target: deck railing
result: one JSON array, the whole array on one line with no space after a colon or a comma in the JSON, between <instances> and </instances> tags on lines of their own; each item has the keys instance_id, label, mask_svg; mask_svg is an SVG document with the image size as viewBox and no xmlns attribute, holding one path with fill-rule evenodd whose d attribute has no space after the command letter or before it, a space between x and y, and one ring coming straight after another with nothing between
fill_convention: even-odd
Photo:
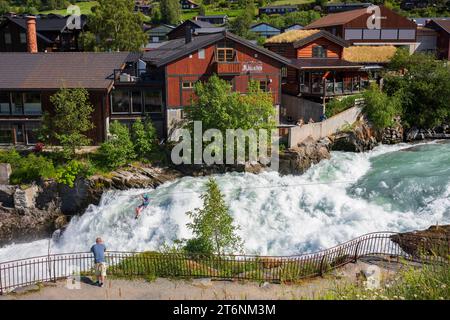
<instances>
[{"instance_id":1,"label":"deck railing","mask_svg":"<svg viewBox=\"0 0 450 320\"><path fill-rule=\"evenodd\" d=\"M201 278L206 277L221 280L233 279L238 280L253 280L275 282L288 282L307 277L319 276L327 272L367 256L382 256L387 259L397 260L401 258L407 260L421 262L448 262L449 246L448 238L444 244L444 249L440 248L440 254L436 255L428 253L422 254L406 253L397 239L394 243L395 233L387 232L368 234L326 250L314 253L290 256L223 255L204 255L181 253L135 252L107 252L106 259L109 276L124 277L164 277ZM4 294L18 287L45 282L53 282L76 275L94 275L94 261L91 253L62 253L30 258L0 263L0 294Z\"/></svg>"}]
</instances>

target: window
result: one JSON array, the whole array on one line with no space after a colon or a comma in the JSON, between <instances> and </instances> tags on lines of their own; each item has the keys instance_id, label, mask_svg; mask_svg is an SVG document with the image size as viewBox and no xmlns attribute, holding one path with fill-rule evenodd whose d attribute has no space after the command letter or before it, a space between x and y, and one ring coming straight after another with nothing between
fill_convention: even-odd
<instances>
[{"instance_id":1,"label":"window","mask_svg":"<svg viewBox=\"0 0 450 320\"><path fill-rule=\"evenodd\" d=\"M8 125L0 125L0 144L9 144L13 143L13 133L12 128Z\"/></svg>"},{"instance_id":2,"label":"window","mask_svg":"<svg viewBox=\"0 0 450 320\"><path fill-rule=\"evenodd\" d=\"M191 81L183 81L182 84L182 88L185 89L193 89L195 82Z\"/></svg>"},{"instance_id":3,"label":"window","mask_svg":"<svg viewBox=\"0 0 450 320\"><path fill-rule=\"evenodd\" d=\"M323 46L314 46L312 49L312 56L315 58L326 58L327 56L326 48Z\"/></svg>"},{"instance_id":4,"label":"window","mask_svg":"<svg viewBox=\"0 0 450 320\"><path fill-rule=\"evenodd\" d=\"M25 93L23 94L24 108L24 113L28 115L40 115L42 114L41 101L41 97L40 93Z\"/></svg>"},{"instance_id":5,"label":"window","mask_svg":"<svg viewBox=\"0 0 450 320\"><path fill-rule=\"evenodd\" d=\"M11 104L12 110L12 114L16 115L20 114L19 115L23 114L23 94L19 92L16 92L12 93L12 106Z\"/></svg>"},{"instance_id":6,"label":"window","mask_svg":"<svg viewBox=\"0 0 450 320\"><path fill-rule=\"evenodd\" d=\"M380 39L380 29L364 29L363 32L363 39L367 39L372 40Z\"/></svg>"},{"instance_id":7,"label":"window","mask_svg":"<svg viewBox=\"0 0 450 320\"><path fill-rule=\"evenodd\" d=\"M146 113L161 113L162 111L162 105L161 92L159 91L147 91L145 92L144 93L144 109Z\"/></svg>"},{"instance_id":8,"label":"window","mask_svg":"<svg viewBox=\"0 0 450 320\"><path fill-rule=\"evenodd\" d=\"M139 91L133 91L131 92L132 102L132 112L135 113L142 113L142 103L141 92Z\"/></svg>"},{"instance_id":9,"label":"window","mask_svg":"<svg viewBox=\"0 0 450 320\"><path fill-rule=\"evenodd\" d=\"M288 73L287 75L287 68L286 67L282 67L281 70L281 76L283 77L287 77Z\"/></svg>"},{"instance_id":10,"label":"window","mask_svg":"<svg viewBox=\"0 0 450 320\"><path fill-rule=\"evenodd\" d=\"M382 29L381 32L381 39L388 40L390 40L397 39L398 35L398 30L396 29Z\"/></svg>"},{"instance_id":11,"label":"window","mask_svg":"<svg viewBox=\"0 0 450 320\"><path fill-rule=\"evenodd\" d=\"M128 91L120 90L115 90L117 91L113 91L112 98L112 113L129 113L130 107L130 101Z\"/></svg>"},{"instance_id":12,"label":"window","mask_svg":"<svg viewBox=\"0 0 450 320\"><path fill-rule=\"evenodd\" d=\"M25 135L26 133L27 144L35 144L39 142L37 136L38 136L37 132L40 127L40 124L36 123L26 123L25 126Z\"/></svg>"},{"instance_id":13,"label":"window","mask_svg":"<svg viewBox=\"0 0 450 320\"><path fill-rule=\"evenodd\" d=\"M10 114L10 94L6 92L0 92L0 114Z\"/></svg>"},{"instance_id":14,"label":"window","mask_svg":"<svg viewBox=\"0 0 450 320\"><path fill-rule=\"evenodd\" d=\"M269 91L268 88L268 81L266 80L260 80L259 82L259 86L260 90L264 92L268 92Z\"/></svg>"},{"instance_id":15,"label":"window","mask_svg":"<svg viewBox=\"0 0 450 320\"><path fill-rule=\"evenodd\" d=\"M198 58L201 59L205 59L205 50L203 49L199 49L198 52Z\"/></svg>"},{"instance_id":16,"label":"window","mask_svg":"<svg viewBox=\"0 0 450 320\"><path fill-rule=\"evenodd\" d=\"M362 39L362 29L346 29L345 32L345 40L360 39Z\"/></svg>"},{"instance_id":17,"label":"window","mask_svg":"<svg viewBox=\"0 0 450 320\"><path fill-rule=\"evenodd\" d=\"M4 35L4 40L5 44L12 44L12 40L11 33L7 32Z\"/></svg>"},{"instance_id":18,"label":"window","mask_svg":"<svg viewBox=\"0 0 450 320\"><path fill-rule=\"evenodd\" d=\"M411 40L415 39L416 35L415 34L415 30L413 29L400 29L399 32L399 39L406 39Z\"/></svg>"},{"instance_id":19,"label":"window","mask_svg":"<svg viewBox=\"0 0 450 320\"><path fill-rule=\"evenodd\" d=\"M222 62L232 62L234 59L234 49L232 48L218 48L217 51L217 61Z\"/></svg>"},{"instance_id":20,"label":"window","mask_svg":"<svg viewBox=\"0 0 450 320\"><path fill-rule=\"evenodd\" d=\"M25 44L27 43L27 38L25 33L21 32L20 35L20 43Z\"/></svg>"}]
</instances>

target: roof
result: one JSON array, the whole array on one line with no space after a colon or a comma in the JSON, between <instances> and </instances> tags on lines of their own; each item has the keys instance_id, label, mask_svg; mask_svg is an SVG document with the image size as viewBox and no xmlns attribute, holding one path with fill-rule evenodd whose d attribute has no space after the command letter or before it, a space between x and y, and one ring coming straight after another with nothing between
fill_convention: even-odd
<instances>
[{"instance_id":1,"label":"roof","mask_svg":"<svg viewBox=\"0 0 450 320\"><path fill-rule=\"evenodd\" d=\"M298 7L294 5L275 5L271 6L266 6L259 8L262 9L269 9L284 8L293 9L297 9Z\"/></svg>"},{"instance_id":2,"label":"roof","mask_svg":"<svg viewBox=\"0 0 450 320\"><path fill-rule=\"evenodd\" d=\"M272 37L267 40L265 44L289 43L293 43L294 47L297 48L302 46L310 42L323 37L327 39L344 47L348 47L349 45L346 41L339 37L335 36L329 32L324 30L310 29L306 30L302 29L300 30L290 30L279 35Z\"/></svg>"},{"instance_id":3,"label":"roof","mask_svg":"<svg viewBox=\"0 0 450 320\"><path fill-rule=\"evenodd\" d=\"M212 27L208 28L199 28L194 30L194 33L198 35L203 34L215 33L219 33L225 31L225 27Z\"/></svg>"},{"instance_id":4,"label":"roof","mask_svg":"<svg viewBox=\"0 0 450 320\"><path fill-rule=\"evenodd\" d=\"M102 53L84 52L59 52L57 53L0 53L0 68L2 75L0 78L0 89L58 89L62 87L71 88L81 88L106 90L113 83L112 75L115 69L121 68L124 63L129 60L130 55L133 60L135 55L128 52Z\"/></svg>"},{"instance_id":5,"label":"roof","mask_svg":"<svg viewBox=\"0 0 450 320\"><path fill-rule=\"evenodd\" d=\"M345 24L363 15L367 14L367 8L358 9L354 10L341 12L327 15L313 22L305 27L308 29L317 28L336 25L340 25Z\"/></svg>"},{"instance_id":6,"label":"roof","mask_svg":"<svg viewBox=\"0 0 450 320\"><path fill-rule=\"evenodd\" d=\"M200 15L195 18L199 19L203 19L218 18L225 18L228 16L226 15L206 15L202 16Z\"/></svg>"},{"instance_id":7,"label":"roof","mask_svg":"<svg viewBox=\"0 0 450 320\"><path fill-rule=\"evenodd\" d=\"M450 20L442 19L432 19L430 23L433 23L439 27L446 32L450 34Z\"/></svg>"},{"instance_id":8,"label":"roof","mask_svg":"<svg viewBox=\"0 0 450 320\"><path fill-rule=\"evenodd\" d=\"M290 60L238 36L226 31L225 32L203 35L193 37L192 41L186 44L184 38L175 39L167 42L162 46L154 50L144 53L142 59L158 67L160 67L190 54L200 49L226 38L241 44L254 50L262 54L270 57L284 64L289 64Z\"/></svg>"},{"instance_id":9,"label":"roof","mask_svg":"<svg viewBox=\"0 0 450 320\"><path fill-rule=\"evenodd\" d=\"M356 63L354 63L340 59L292 59L290 65L295 68L300 69L324 69L322 68L331 69L359 69L363 67L363 65Z\"/></svg>"},{"instance_id":10,"label":"roof","mask_svg":"<svg viewBox=\"0 0 450 320\"><path fill-rule=\"evenodd\" d=\"M268 29L270 28L271 30L280 31L282 30L270 24L265 22L260 22L258 23L252 24L250 27L250 29L253 29L259 26L264 26L268 27Z\"/></svg>"},{"instance_id":11,"label":"roof","mask_svg":"<svg viewBox=\"0 0 450 320\"><path fill-rule=\"evenodd\" d=\"M411 18L409 19L413 21L419 26L424 26L429 22L432 20L450 20L450 18L448 17L429 17L427 18Z\"/></svg>"},{"instance_id":12,"label":"roof","mask_svg":"<svg viewBox=\"0 0 450 320\"><path fill-rule=\"evenodd\" d=\"M345 60L356 63L388 63L392 58L395 54L397 50L395 46L353 46L346 48L344 48L343 57Z\"/></svg>"},{"instance_id":13,"label":"roof","mask_svg":"<svg viewBox=\"0 0 450 320\"><path fill-rule=\"evenodd\" d=\"M54 16L48 17L38 16L36 19L36 28L37 32L56 31L60 32L66 28L67 21L67 17L62 17ZM26 29L27 25L27 17L21 17L15 16L13 17L6 17L11 21L15 23L25 29ZM82 25L86 22L86 16L81 16Z\"/></svg>"}]
</instances>

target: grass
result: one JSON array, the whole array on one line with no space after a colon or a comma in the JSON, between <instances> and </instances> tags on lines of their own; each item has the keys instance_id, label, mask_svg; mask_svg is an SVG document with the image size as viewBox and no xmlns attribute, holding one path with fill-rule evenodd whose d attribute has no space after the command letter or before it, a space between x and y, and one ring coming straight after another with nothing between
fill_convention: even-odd
<instances>
[{"instance_id":1,"label":"grass","mask_svg":"<svg viewBox=\"0 0 450 320\"><path fill-rule=\"evenodd\" d=\"M425 265L420 269L409 267L405 268L396 275L395 279L382 285L377 289L369 289L361 284L357 285L353 284L341 285L323 295L320 299L333 300L450 300L450 270L449 265Z\"/></svg>"},{"instance_id":2,"label":"grass","mask_svg":"<svg viewBox=\"0 0 450 320\"><path fill-rule=\"evenodd\" d=\"M81 13L81 14L85 14L87 15L92 13L91 9L92 9L93 6L97 5L97 2L95 1L86 1L84 2L77 2L76 5L80 7ZM55 14L66 15L68 14L66 9L59 9L61 10L56 10L40 11L39 14L49 14L51 13Z\"/></svg>"}]
</instances>

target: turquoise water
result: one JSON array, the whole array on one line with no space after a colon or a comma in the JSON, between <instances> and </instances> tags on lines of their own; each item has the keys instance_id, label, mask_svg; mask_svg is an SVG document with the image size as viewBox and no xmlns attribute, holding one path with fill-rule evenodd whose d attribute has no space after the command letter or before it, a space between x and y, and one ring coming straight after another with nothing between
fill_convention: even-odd
<instances>
[{"instance_id":1,"label":"turquoise water","mask_svg":"<svg viewBox=\"0 0 450 320\"><path fill-rule=\"evenodd\" d=\"M450 143L431 142L417 145L380 146L370 152L358 154L353 153L333 152L330 160L323 161L311 168L303 176L280 176L276 173L250 174L228 174L215 176L217 180L236 223L240 228L239 233L245 242L245 253L283 255L310 252L329 247L369 232L380 231L403 231L426 228L433 224L450 224ZM186 226L189 220L185 213L201 205L200 195L203 191L206 178L185 177L162 185L156 189L119 191L106 192L98 206L90 206L82 216L73 220L59 241L50 241L51 252L87 251L97 236L103 236L109 250L154 250L176 239L187 238L192 236ZM0 261L4 261L47 253L49 240L41 240L24 244L10 245L0 249ZM134 209L140 201L138 196L145 192L150 194L151 203L138 220L134 220Z\"/></svg>"}]
</instances>

